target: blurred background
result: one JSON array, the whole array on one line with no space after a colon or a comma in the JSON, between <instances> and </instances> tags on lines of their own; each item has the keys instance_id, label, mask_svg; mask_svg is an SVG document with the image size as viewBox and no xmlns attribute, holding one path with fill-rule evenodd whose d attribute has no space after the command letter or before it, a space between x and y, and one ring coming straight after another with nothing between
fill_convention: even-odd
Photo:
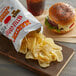
<instances>
[{"instance_id":1,"label":"blurred background","mask_svg":"<svg viewBox=\"0 0 76 76\"><path fill-rule=\"evenodd\" d=\"M46 1L45 5L45 9L49 9L49 7L55 3L60 2L64 2L69 4L76 8L76 0L44 0ZM26 7L27 7L26 2L26 0L18 0Z\"/></svg>"}]
</instances>

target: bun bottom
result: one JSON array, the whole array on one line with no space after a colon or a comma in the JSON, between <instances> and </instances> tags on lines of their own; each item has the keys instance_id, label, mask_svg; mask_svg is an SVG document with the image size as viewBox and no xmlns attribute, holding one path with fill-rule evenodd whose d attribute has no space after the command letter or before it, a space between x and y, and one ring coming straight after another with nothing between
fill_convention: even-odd
<instances>
[{"instance_id":1,"label":"bun bottom","mask_svg":"<svg viewBox=\"0 0 76 76\"><path fill-rule=\"evenodd\" d=\"M73 31L73 27L74 28L76 24L74 24L72 28L71 28L67 31L64 30L59 32L55 29L52 29L51 31L57 34L64 34L70 32L72 29Z\"/></svg>"}]
</instances>

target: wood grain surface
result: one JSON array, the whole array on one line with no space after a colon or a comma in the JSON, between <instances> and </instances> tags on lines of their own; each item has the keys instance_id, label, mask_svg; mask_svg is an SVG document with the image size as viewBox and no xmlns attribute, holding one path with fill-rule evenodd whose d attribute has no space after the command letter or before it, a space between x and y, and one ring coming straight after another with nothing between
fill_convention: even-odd
<instances>
[{"instance_id":1,"label":"wood grain surface","mask_svg":"<svg viewBox=\"0 0 76 76\"><path fill-rule=\"evenodd\" d=\"M51 66L47 68L41 68L38 63L37 61L33 60L29 60L25 59L25 55L21 54L17 52L16 51L13 46L11 41L6 38L2 35L0 37L1 38L0 41L0 55L3 55L8 57L13 60L15 60L13 61L21 65L22 66L23 66L28 69L37 73L41 76L59 76L60 73L71 58L72 57L74 53L73 49L65 47L66 46L61 45L59 46L62 46L63 50L62 49L64 59L63 62L59 63L57 62L53 62L49 65Z\"/></svg>"}]
</instances>

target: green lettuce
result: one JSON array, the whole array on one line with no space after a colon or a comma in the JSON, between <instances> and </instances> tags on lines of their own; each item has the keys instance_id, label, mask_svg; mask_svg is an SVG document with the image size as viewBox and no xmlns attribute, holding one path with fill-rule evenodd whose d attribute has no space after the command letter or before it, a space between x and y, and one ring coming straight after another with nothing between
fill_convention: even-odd
<instances>
[{"instance_id":1,"label":"green lettuce","mask_svg":"<svg viewBox=\"0 0 76 76\"><path fill-rule=\"evenodd\" d=\"M58 29L55 27L53 27L50 23L49 25L48 18L45 18L45 25L48 26L49 29L56 29L58 33L59 31L60 33L60 29Z\"/></svg>"}]
</instances>

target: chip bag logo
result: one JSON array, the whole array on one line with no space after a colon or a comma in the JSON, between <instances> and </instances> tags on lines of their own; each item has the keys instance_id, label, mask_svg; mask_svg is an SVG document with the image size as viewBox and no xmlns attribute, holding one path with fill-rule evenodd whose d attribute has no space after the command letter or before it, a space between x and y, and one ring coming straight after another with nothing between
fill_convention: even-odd
<instances>
[{"instance_id":1,"label":"chip bag logo","mask_svg":"<svg viewBox=\"0 0 76 76\"><path fill-rule=\"evenodd\" d=\"M10 7L8 6L4 8L3 8L0 13L2 13L0 16L0 22L2 22L5 17L9 14L9 11L8 11Z\"/></svg>"},{"instance_id":2,"label":"chip bag logo","mask_svg":"<svg viewBox=\"0 0 76 76\"><path fill-rule=\"evenodd\" d=\"M11 20L11 16L8 16L4 21L5 25L6 24Z\"/></svg>"},{"instance_id":3,"label":"chip bag logo","mask_svg":"<svg viewBox=\"0 0 76 76\"><path fill-rule=\"evenodd\" d=\"M16 19L17 20L14 20L12 24L10 26L5 32L7 36L12 33L15 28L19 23L22 19L23 18L20 14ZM7 23L7 20L6 21Z\"/></svg>"},{"instance_id":4,"label":"chip bag logo","mask_svg":"<svg viewBox=\"0 0 76 76\"><path fill-rule=\"evenodd\" d=\"M17 27L12 37L14 39L13 41L14 43L20 31L24 28L30 24L31 24L29 20L27 20L25 21Z\"/></svg>"},{"instance_id":5,"label":"chip bag logo","mask_svg":"<svg viewBox=\"0 0 76 76\"><path fill-rule=\"evenodd\" d=\"M17 10L13 10L12 13L12 17L16 17L17 15L20 11L18 8Z\"/></svg>"}]
</instances>

